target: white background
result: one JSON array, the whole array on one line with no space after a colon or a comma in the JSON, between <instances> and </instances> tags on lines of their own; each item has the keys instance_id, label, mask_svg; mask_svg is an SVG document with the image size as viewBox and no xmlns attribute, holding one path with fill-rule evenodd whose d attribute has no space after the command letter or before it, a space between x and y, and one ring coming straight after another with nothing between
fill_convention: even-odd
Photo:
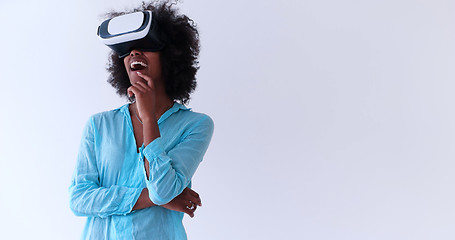
<instances>
[{"instance_id":1,"label":"white background","mask_svg":"<svg viewBox=\"0 0 455 240\"><path fill-rule=\"evenodd\" d=\"M191 0L179 5L181 10L198 23L202 45L197 89L189 105L193 110L209 114L215 120L215 131L211 145L193 180L194 188L201 194L203 202L194 219L184 218L189 239L343 239L350 240L381 239L455 239L455 173L455 112L453 108L455 83L455 2L450 0L397 0L367 1L363 0L213 1ZM83 125L91 114L120 107L124 102L106 82L107 48L97 39L96 29L105 11L134 6L133 1L92 0L70 1L23 1L1 0L0 5L0 41L1 117L0 132L0 231L3 239L79 239L86 218L74 216L69 208L67 190L74 167Z\"/></svg>"}]
</instances>

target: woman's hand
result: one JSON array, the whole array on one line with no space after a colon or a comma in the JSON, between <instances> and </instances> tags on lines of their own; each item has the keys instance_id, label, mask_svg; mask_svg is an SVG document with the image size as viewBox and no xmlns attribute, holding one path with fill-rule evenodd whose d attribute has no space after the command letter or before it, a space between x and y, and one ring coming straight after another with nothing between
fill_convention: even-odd
<instances>
[{"instance_id":1,"label":"woman's hand","mask_svg":"<svg viewBox=\"0 0 455 240\"><path fill-rule=\"evenodd\" d=\"M137 113L143 126L143 145L146 146L156 138L160 137L159 126L158 128L156 113L156 91L153 80L148 76L138 71L132 74L138 74L138 78L134 81L132 81L132 86L127 89L127 92L130 97L134 94L136 99L136 105ZM144 157L144 166L146 174L148 180L150 175L149 168L149 161Z\"/></svg>"},{"instance_id":2,"label":"woman's hand","mask_svg":"<svg viewBox=\"0 0 455 240\"><path fill-rule=\"evenodd\" d=\"M168 209L181 212L187 213L190 217L194 217L194 213L197 207L198 206L202 206L201 200L198 193L193 190L189 188L185 188L182 193L173 199L173 200L166 204L162 205L161 206Z\"/></svg>"},{"instance_id":3,"label":"woman's hand","mask_svg":"<svg viewBox=\"0 0 455 240\"><path fill-rule=\"evenodd\" d=\"M138 71L135 73L139 76L139 80L132 84L132 86L127 89L127 93L130 97L134 94L136 99L136 103L137 111L139 116L143 122L149 120L157 120L155 115L156 111L156 93L154 84L152 79L146 75Z\"/></svg>"}]
</instances>

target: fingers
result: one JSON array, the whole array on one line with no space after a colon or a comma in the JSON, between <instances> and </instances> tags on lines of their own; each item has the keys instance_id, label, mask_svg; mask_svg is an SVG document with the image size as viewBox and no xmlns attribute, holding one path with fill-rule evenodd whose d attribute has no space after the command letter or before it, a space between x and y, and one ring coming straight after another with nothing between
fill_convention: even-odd
<instances>
[{"instance_id":1,"label":"fingers","mask_svg":"<svg viewBox=\"0 0 455 240\"><path fill-rule=\"evenodd\" d=\"M185 188L182 192L181 194L176 197L170 202L162 206L168 209L177 211L182 212L187 214L191 217L194 217L194 213L198 207L199 206L201 206L201 201L198 193L191 189L187 188Z\"/></svg>"},{"instance_id":2,"label":"fingers","mask_svg":"<svg viewBox=\"0 0 455 240\"><path fill-rule=\"evenodd\" d=\"M138 87L137 85L135 86L130 86L127 90L128 95L131 97L133 95L135 95L137 97L141 96L144 92L142 88L143 87Z\"/></svg>"},{"instance_id":3,"label":"fingers","mask_svg":"<svg viewBox=\"0 0 455 240\"><path fill-rule=\"evenodd\" d=\"M129 87L127 90L127 93L129 97L133 97L131 96L136 95L137 89L134 88L133 90L133 87Z\"/></svg>"},{"instance_id":4,"label":"fingers","mask_svg":"<svg viewBox=\"0 0 455 240\"><path fill-rule=\"evenodd\" d=\"M194 218L194 213L196 210L197 209L197 205L193 205L193 208L192 209L188 209L193 212L193 216Z\"/></svg>"},{"instance_id":5,"label":"fingers","mask_svg":"<svg viewBox=\"0 0 455 240\"><path fill-rule=\"evenodd\" d=\"M186 213L192 218L194 217L194 211L190 209L186 208L182 211Z\"/></svg>"},{"instance_id":6,"label":"fingers","mask_svg":"<svg viewBox=\"0 0 455 240\"><path fill-rule=\"evenodd\" d=\"M184 210L189 216L194 217L194 212L196 211L197 207L197 205L190 201L188 201L188 203Z\"/></svg>"},{"instance_id":7,"label":"fingers","mask_svg":"<svg viewBox=\"0 0 455 240\"><path fill-rule=\"evenodd\" d=\"M185 207L184 212L188 214L189 216L194 217L194 213L196 210L198 206L202 206L201 200L198 193L193 190L189 188L185 188L181 195L184 200Z\"/></svg>"},{"instance_id":8,"label":"fingers","mask_svg":"<svg viewBox=\"0 0 455 240\"><path fill-rule=\"evenodd\" d=\"M187 188L184 190L188 191L189 194L195 197L199 198L199 194L192 189L188 188Z\"/></svg>"},{"instance_id":9,"label":"fingers","mask_svg":"<svg viewBox=\"0 0 455 240\"><path fill-rule=\"evenodd\" d=\"M143 92L144 92L151 89L147 84L145 81L139 81L133 86L135 86Z\"/></svg>"},{"instance_id":10,"label":"fingers","mask_svg":"<svg viewBox=\"0 0 455 240\"><path fill-rule=\"evenodd\" d=\"M190 201L199 206L202 206L202 203L200 198L192 196L190 196Z\"/></svg>"},{"instance_id":11,"label":"fingers","mask_svg":"<svg viewBox=\"0 0 455 240\"><path fill-rule=\"evenodd\" d=\"M140 72L137 72L138 76L139 76L146 81L147 85L151 88L154 88L154 85L152 80L149 76L145 75Z\"/></svg>"},{"instance_id":12,"label":"fingers","mask_svg":"<svg viewBox=\"0 0 455 240\"><path fill-rule=\"evenodd\" d=\"M133 94L137 97L141 95L142 93L146 93L154 90L154 85L152 80L149 76L142 74L144 73L136 72L139 77L139 81L137 81L131 86L127 89L127 93L130 98Z\"/></svg>"},{"instance_id":13,"label":"fingers","mask_svg":"<svg viewBox=\"0 0 455 240\"><path fill-rule=\"evenodd\" d=\"M139 81L138 82L128 88L127 90L128 96L129 94L130 98L133 93L135 96L139 96L143 93L147 93L146 92L151 89L150 88L145 82Z\"/></svg>"},{"instance_id":14,"label":"fingers","mask_svg":"<svg viewBox=\"0 0 455 240\"><path fill-rule=\"evenodd\" d=\"M196 205L201 206L202 206L202 204L199 194L193 190L189 188L187 188L184 190L187 195L188 193L188 196L189 200L196 204Z\"/></svg>"}]
</instances>

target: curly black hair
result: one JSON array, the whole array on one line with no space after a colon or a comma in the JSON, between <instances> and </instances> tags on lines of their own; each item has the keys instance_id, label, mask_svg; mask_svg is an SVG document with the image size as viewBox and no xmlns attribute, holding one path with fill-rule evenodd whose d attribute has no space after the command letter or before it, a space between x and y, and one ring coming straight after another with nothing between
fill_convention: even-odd
<instances>
[{"instance_id":1,"label":"curly black hair","mask_svg":"<svg viewBox=\"0 0 455 240\"><path fill-rule=\"evenodd\" d=\"M156 18L157 23L165 40L165 46L160 52L160 59L162 67L162 75L165 85L166 94L173 100L185 104L190 100L190 94L196 89L196 74L199 68L198 56L200 51L199 34L196 25L193 20L182 14L179 14L177 9L174 7L175 3L170 3L166 1L157 1L149 3L142 2L142 5L132 10L121 12L110 12L106 14L107 19L125 14L140 11L151 10ZM121 96L126 97L131 101L135 100L127 96L127 90L131 85L123 60L113 50L109 56L108 64L106 68L109 74L108 81L116 90L117 94Z\"/></svg>"}]
</instances>

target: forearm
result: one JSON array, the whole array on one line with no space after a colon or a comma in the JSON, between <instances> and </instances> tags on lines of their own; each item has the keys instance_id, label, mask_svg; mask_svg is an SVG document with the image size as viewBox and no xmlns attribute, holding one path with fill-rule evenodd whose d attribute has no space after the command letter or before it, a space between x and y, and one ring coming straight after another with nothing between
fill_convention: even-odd
<instances>
[{"instance_id":1,"label":"forearm","mask_svg":"<svg viewBox=\"0 0 455 240\"><path fill-rule=\"evenodd\" d=\"M155 139L159 137L160 137L160 133L158 125L156 118L147 118L143 120L143 134L144 146L146 146L150 143Z\"/></svg>"},{"instance_id":2,"label":"forearm","mask_svg":"<svg viewBox=\"0 0 455 240\"><path fill-rule=\"evenodd\" d=\"M144 146L146 146L154 140L159 137L160 137L160 134L158 124L156 119L152 117L153 118L148 118L144 119L143 124L143 142ZM146 171L147 177L148 180L149 178L149 162L145 157L144 159L144 166Z\"/></svg>"},{"instance_id":3,"label":"forearm","mask_svg":"<svg viewBox=\"0 0 455 240\"><path fill-rule=\"evenodd\" d=\"M144 147L142 152L145 158L149 160L150 178L146 181L150 199L155 203L161 205L170 201L183 191L184 188L188 186L194 173L199 165L208 146L213 130L213 122L208 116L192 124L193 128L188 128L182 138L183 140L171 149L167 151L162 138L158 137Z\"/></svg>"},{"instance_id":4,"label":"forearm","mask_svg":"<svg viewBox=\"0 0 455 240\"><path fill-rule=\"evenodd\" d=\"M158 206L152 202L149 197L148 189L146 188L144 188L141 193L137 201L132 210L137 210L146 208L154 206Z\"/></svg>"},{"instance_id":5,"label":"forearm","mask_svg":"<svg viewBox=\"0 0 455 240\"><path fill-rule=\"evenodd\" d=\"M186 213L193 218L197 206L202 206L201 200L199 194L193 190L185 187L184 191L175 198L170 202L166 204L162 205L162 207L172 210ZM144 188L142 192L132 210L138 210L154 206L159 206L152 202L149 198L148 193L148 189Z\"/></svg>"},{"instance_id":6,"label":"forearm","mask_svg":"<svg viewBox=\"0 0 455 240\"><path fill-rule=\"evenodd\" d=\"M94 216L104 218L113 215L125 215L129 213L140 195L142 190L141 188L130 188L116 185L109 187L100 187L96 184L79 179L80 180L73 180L73 182L69 189L70 197L70 207L76 216ZM75 183L79 181L79 184Z\"/></svg>"}]
</instances>

